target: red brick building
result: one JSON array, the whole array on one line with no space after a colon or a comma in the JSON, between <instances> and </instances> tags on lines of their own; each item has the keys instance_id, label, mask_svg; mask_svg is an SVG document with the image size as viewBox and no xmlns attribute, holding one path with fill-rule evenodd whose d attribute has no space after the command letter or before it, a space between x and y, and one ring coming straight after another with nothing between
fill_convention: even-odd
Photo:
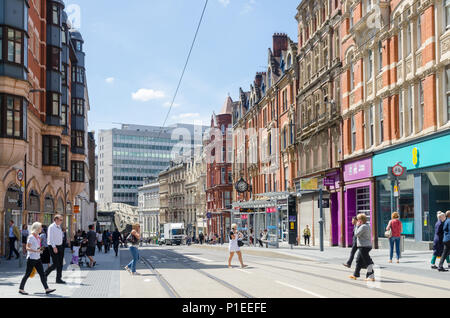
<instances>
[{"instance_id":1,"label":"red brick building","mask_svg":"<svg viewBox=\"0 0 450 318\"><path fill-rule=\"evenodd\" d=\"M227 233L231 231L231 214L232 194L233 188L231 156L232 152L231 138L227 138L231 130L233 101L228 97L219 115L212 115L210 131L206 135L204 143L207 161L206 191L207 211L207 235L216 234L225 242L229 241ZM227 139L231 141L227 143Z\"/></svg>"}]
</instances>

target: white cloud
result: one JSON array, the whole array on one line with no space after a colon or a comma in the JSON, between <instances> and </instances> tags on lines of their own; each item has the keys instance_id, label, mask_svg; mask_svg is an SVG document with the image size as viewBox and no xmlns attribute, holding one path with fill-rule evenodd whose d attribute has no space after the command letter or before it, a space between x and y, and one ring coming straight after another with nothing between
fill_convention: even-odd
<instances>
[{"instance_id":1,"label":"white cloud","mask_svg":"<svg viewBox=\"0 0 450 318\"><path fill-rule=\"evenodd\" d=\"M163 104L164 107L169 108L171 106L171 102L167 102ZM174 103L173 106L173 108L177 108L181 106L180 104L176 103Z\"/></svg>"},{"instance_id":2,"label":"white cloud","mask_svg":"<svg viewBox=\"0 0 450 318\"><path fill-rule=\"evenodd\" d=\"M230 0L217 0L225 7L226 7L230 4Z\"/></svg>"},{"instance_id":3,"label":"white cloud","mask_svg":"<svg viewBox=\"0 0 450 318\"><path fill-rule=\"evenodd\" d=\"M132 93L132 99L138 101L145 102L156 99L161 99L165 97L165 93L162 91L155 90L151 89L146 89L142 88L137 91L138 92Z\"/></svg>"},{"instance_id":4,"label":"white cloud","mask_svg":"<svg viewBox=\"0 0 450 318\"><path fill-rule=\"evenodd\" d=\"M109 77L105 79L105 82L109 84L113 84L115 82L115 78L113 77Z\"/></svg>"}]
</instances>

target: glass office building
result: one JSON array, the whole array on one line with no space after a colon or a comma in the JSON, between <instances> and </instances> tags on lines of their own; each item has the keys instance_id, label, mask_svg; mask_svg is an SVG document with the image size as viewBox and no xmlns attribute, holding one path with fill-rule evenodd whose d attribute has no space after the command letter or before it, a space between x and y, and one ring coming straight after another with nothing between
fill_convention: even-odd
<instances>
[{"instance_id":1,"label":"glass office building","mask_svg":"<svg viewBox=\"0 0 450 318\"><path fill-rule=\"evenodd\" d=\"M184 156L190 157L202 144L202 135L206 127L182 124L177 124L165 128L152 126L122 125L121 129L102 130L99 134L98 165L98 190L100 207L107 203L122 203L138 206L138 188L144 185L144 178L158 177L159 173L169 167L171 160L177 160Z\"/></svg>"}]
</instances>

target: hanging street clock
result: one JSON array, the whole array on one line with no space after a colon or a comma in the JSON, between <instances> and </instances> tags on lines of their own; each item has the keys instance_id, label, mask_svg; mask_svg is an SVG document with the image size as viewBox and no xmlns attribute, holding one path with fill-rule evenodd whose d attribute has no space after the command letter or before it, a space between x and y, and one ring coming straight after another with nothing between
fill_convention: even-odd
<instances>
[{"instance_id":1,"label":"hanging street clock","mask_svg":"<svg viewBox=\"0 0 450 318\"><path fill-rule=\"evenodd\" d=\"M244 193L248 191L249 189L249 184L242 178L236 183L235 187L237 192L242 193Z\"/></svg>"}]
</instances>

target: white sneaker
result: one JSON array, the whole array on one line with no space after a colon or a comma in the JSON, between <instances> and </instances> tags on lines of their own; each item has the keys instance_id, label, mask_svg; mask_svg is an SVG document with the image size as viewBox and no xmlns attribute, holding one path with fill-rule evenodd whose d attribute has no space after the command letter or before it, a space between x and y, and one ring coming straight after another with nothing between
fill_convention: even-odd
<instances>
[{"instance_id":1,"label":"white sneaker","mask_svg":"<svg viewBox=\"0 0 450 318\"><path fill-rule=\"evenodd\" d=\"M124 267L124 268L127 272L131 274L131 271L129 267L127 266Z\"/></svg>"}]
</instances>

